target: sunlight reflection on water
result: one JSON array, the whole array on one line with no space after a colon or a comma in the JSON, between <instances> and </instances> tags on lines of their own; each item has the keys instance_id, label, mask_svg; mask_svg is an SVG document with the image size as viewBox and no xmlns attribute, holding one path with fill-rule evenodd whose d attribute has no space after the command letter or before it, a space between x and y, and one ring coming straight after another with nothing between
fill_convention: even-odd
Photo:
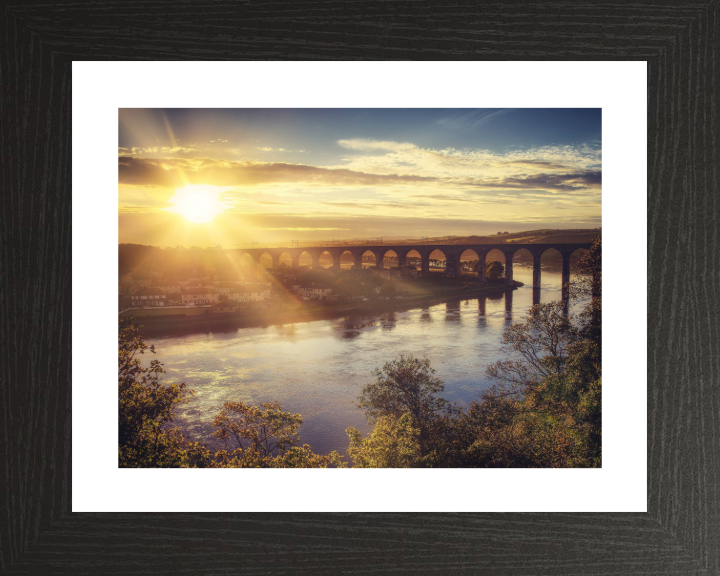
<instances>
[{"instance_id":1,"label":"sunlight reflection on water","mask_svg":"<svg viewBox=\"0 0 720 576\"><path fill-rule=\"evenodd\" d=\"M241 401L253 404L278 401L284 410L302 414L301 439L321 454L336 449L344 455L348 442L344 431L349 425L368 432L363 412L353 405L364 385L372 381L371 371L404 353L429 358L439 378L445 382L444 398L463 405L474 400L491 384L485 375L486 366L506 357L500 347L503 331L514 322L522 321L532 303L532 269L515 265L514 278L526 284L512 293L479 299L457 300L429 307L360 317L350 317L293 324L147 339L159 351L154 357L165 364L165 383L184 381L195 393L191 401L179 410L175 423L190 436L217 447L212 435L212 419L226 401ZM560 299L560 274L543 271L541 302Z\"/></svg>"}]
</instances>

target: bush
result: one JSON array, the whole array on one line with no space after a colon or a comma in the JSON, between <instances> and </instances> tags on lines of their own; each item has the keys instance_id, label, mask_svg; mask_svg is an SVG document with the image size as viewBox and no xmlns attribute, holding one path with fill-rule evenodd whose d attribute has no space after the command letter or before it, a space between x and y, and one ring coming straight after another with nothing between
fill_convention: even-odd
<instances>
[{"instance_id":1,"label":"bush","mask_svg":"<svg viewBox=\"0 0 720 576\"><path fill-rule=\"evenodd\" d=\"M497 261L491 261L486 264L486 278L494 280L503 277L504 273L504 266L501 262Z\"/></svg>"}]
</instances>

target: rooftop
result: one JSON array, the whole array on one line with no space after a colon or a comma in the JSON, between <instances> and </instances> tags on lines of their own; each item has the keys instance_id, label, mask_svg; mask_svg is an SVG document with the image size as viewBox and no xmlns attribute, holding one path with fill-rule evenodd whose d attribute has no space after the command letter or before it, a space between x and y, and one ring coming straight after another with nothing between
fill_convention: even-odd
<instances>
[{"instance_id":1,"label":"rooftop","mask_svg":"<svg viewBox=\"0 0 720 576\"><path fill-rule=\"evenodd\" d=\"M216 293L215 289L209 286L203 287L192 287L184 291L183 294L193 295L212 294Z\"/></svg>"},{"instance_id":2,"label":"rooftop","mask_svg":"<svg viewBox=\"0 0 720 576\"><path fill-rule=\"evenodd\" d=\"M164 296L165 292L155 287L148 287L142 286L135 291L132 295L139 296L151 296L160 295Z\"/></svg>"}]
</instances>

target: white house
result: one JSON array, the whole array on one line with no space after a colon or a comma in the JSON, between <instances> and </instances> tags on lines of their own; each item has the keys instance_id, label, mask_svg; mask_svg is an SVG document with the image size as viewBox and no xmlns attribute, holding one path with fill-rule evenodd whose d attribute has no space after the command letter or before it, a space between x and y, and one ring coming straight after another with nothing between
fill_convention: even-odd
<instances>
[{"instance_id":1,"label":"white house","mask_svg":"<svg viewBox=\"0 0 720 576\"><path fill-rule=\"evenodd\" d=\"M130 298L133 305L138 306L164 306L166 299L166 294L162 291L154 287L141 287L133 292Z\"/></svg>"},{"instance_id":2,"label":"white house","mask_svg":"<svg viewBox=\"0 0 720 576\"><path fill-rule=\"evenodd\" d=\"M201 287L186 288L182 293L182 303L186 305L189 304L211 304L217 302L219 299L219 295L215 289L210 286L205 286Z\"/></svg>"},{"instance_id":3,"label":"white house","mask_svg":"<svg viewBox=\"0 0 720 576\"><path fill-rule=\"evenodd\" d=\"M220 294L226 295L228 294L237 292L241 288L239 284L234 282L225 281L223 282L216 283L214 287L216 291Z\"/></svg>"},{"instance_id":4,"label":"white house","mask_svg":"<svg viewBox=\"0 0 720 576\"><path fill-rule=\"evenodd\" d=\"M233 299L239 302L254 302L266 300L270 298L270 286L263 284L247 284L242 287L237 286L234 290L226 292L227 298Z\"/></svg>"},{"instance_id":5,"label":"white house","mask_svg":"<svg viewBox=\"0 0 720 576\"><path fill-rule=\"evenodd\" d=\"M154 283L153 287L161 290L167 294L176 294L181 292L182 286L178 280L162 280Z\"/></svg>"}]
</instances>

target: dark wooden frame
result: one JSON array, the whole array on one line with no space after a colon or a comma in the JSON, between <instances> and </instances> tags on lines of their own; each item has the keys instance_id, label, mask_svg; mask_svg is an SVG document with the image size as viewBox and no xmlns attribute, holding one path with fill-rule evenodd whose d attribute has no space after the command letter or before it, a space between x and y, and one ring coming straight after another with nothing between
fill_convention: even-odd
<instances>
[{"instance_id":1,"label":"dark wooden frame","mask_svg":"<svg viewBox=\"0 0 720 576\"><path fill-rule=\"evenodd\" d=\"M568 574L715 574L720 572L720 398L718 222L720 149L718 1L694 2L537 2L383 3L211 1L202 3L163 0L54 3L7 0L0 9L0 188L4 202L0 215L0 322L2 339L0 419L2 461L0 505L0 572L11 574L144 574L439 573L555 575ZM72 514L71 500L71 60L205 60L333 59L552 60L646 60L649 74L648 233L648 513L627 514ZM74 341L75 352L82 352L82 341Z\"/></svg>"}]
</instances>

